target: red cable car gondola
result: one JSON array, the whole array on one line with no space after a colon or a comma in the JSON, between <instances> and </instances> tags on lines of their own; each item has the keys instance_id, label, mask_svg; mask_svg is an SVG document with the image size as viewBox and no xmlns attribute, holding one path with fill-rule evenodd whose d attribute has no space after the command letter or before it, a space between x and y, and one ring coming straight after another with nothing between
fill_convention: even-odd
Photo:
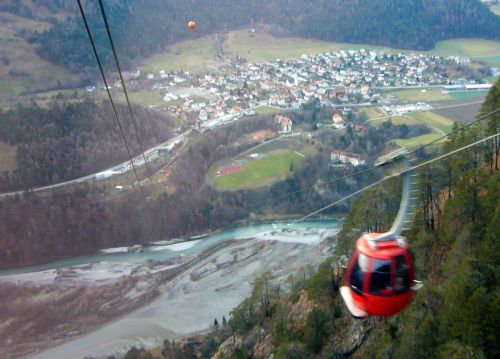
<instances>
[{"instance_id":1,"label":"red cable car gondola","mask_svg":"<svg viewBox=\"0 0 500 359\"><path fill-rule=\"evenodd\" d=\"M377 233L369 233L360 237L356 243L356 249L349 262L347 271L344 276L341 292L348 308L355 317L364 317L368 315L383 316L390 316L399 312L407 306L414 293L411 286L414 280L414 269L412 257L407 242L392 239L381 241L376 241Z\"/></svg>"},{"instance_id":2,"label":"red cable car gondola","mask_svg":"<svg viewBox=\"0 0 500 359\"><path fill-rule=\"evenodd\" d=\"M411 221L407 219L415 206L411 203L416 198L411 198L411 175L407 171L404 175L403 192L400 208L396 220L388 233L366 233L358 239L355 246L355 250L348 263L348 267L344 275L340 292L348 309L355 318L363 318L370 315L387 317L396 314L407 306L415 291L420 287L420 283L415 280L414 266L409 246L400 233L405 225ZM407 152L403 151L388 160L382 160L380 164L388 163L405 156Z\"/></svg>"}]
</instances>

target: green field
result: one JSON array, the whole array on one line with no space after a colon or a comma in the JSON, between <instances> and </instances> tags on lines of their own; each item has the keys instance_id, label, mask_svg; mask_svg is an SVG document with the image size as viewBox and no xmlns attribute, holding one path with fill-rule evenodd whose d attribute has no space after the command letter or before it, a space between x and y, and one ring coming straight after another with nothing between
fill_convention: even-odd
<instances>
[{"instance_id":1,"label":"green field","mask_svg":"<svg viewBox=\"0 0 500 359\"><path fill-rule=\"evenodd\" d=\"M373 125L376 126L382 125L381 124L390 120L394 125L402 125L400 124L412 125L419 124L420 122L414 118L407 116L390 116L385 118L377 119L369 122Z\"/></svg>"},{"instance_id":2,"label":"green field","mask_svg":"<svg viewBox=\"0 0 500 359\"><path fill-rule=\"evenodd\" d=\"M79 89L68 89L66 90L59 90L39 92L32 94L20 95L10 99L0 100L0 109L7 110L16 107L20 104L24 106L30 106L33 101L39 106L46 108L54 103L62 104L63 103L76 103L84 101L85 99L89 97L85 90ZM58 97L60 93L61 97Z\"/></svg>"},{"instance_id":3,"label":"green field","mask_svg":"<svg viewBox=\"0 0 500 359\"><path fill-rule=\"evenodd\" d=\"M374 107L369 107L367 108L363 108L360 112L364 113L367 115L368 119L371 119L381 117L385 115L385 114Z\"/></svg>"},{"instance_id":4,"label":"green field","mask_svg":"<svg viewBox=\"0 0 500 359\"><path fill-rule=\"evenodd\" d=\"M280 109L274 108L276 107L266 106L260 106L256 108L255 109L256 113L259 114L267 114L280 112Z\"/></svg>"},{"instance_id":5,"label":"green field","mask_svg":"<svg viewBox=\"0 0 500 359\"><path fill-rule=\"evenodd\" d=\"M0 61L0 98L14 97L25 91L32 91L57 86L59 82L64 83L69 81L76 80L78 76L70 73L70 71L44 60L36 54L34 45L25 40L16 33L22 29L30 30L37 30L46 29L52 25L42 22L38 22L6 13L0 13L0 47L6 55L8 62Z\"/></svg>"},{"instance_id":6,"label":"green field","mask_svg":"<svg viewBox=\"0 0 500 359\"><path fill-rule=\"evenodd\" d=\"M299 38L277 38L267 33L258 31L254 33L248 30L237 30L228 33L224 45L224 50L227 54L234 55L239 55L251 62L262 62L272 60L294 58L299 57L304 54L314 54L331 51L338 48L353 49L367 48L374 49L382 49L390 52L391 49L387 47L362 44L349 44Z\"/></svg>"},{"instance_id":7,"label":"green field","mask_svg":"<svg viewBox=\"0 0 500 359\"><path fill-rule=\"evenodd\" d=\"M163 97L159 91L144 90L142 91L128 91L129 98L132 103L145 107L156 105L156 106L164 104ZM113 100L120 103L126 103L126 99L125 94L121 91L112 91ZM97 93L96 97L102 99L108 100L107 92L104 90Z\"/></svg>"},{"instance_id":8,"label":"green field","mask_svg":"<svg viewBox=\"0 0 500 359\"><path fill-rule=\"evenodd\" d=\"M467 56L476 58L477 57L485 56L500 55L500 42L498 41L479 39L473 39L462 38L458 39L445 40L437 42L436 47L431 52L444 56L451 55Z\"/></svg>"},{"instance_id":9,"label":"green field","mask_svg":"<svg viewBox=\"0 0 500 359\"><path fill-rule=\"evenodd\" d=\"M0 22L2 27L6 27L16 31L20 31L24 29L31 31L40 32L48 30L52 27L51 23L44 21L37 21L24 17L18 16L12 13L8 12L0 12Z\"/></svg>"},{"instance_id":10,"label":"green field","mask_svg":"<svg viewBox=\"0 0 500 359\"><path fill-rule=\"evenodd\" d=\"M487 92L474 91L471 91L467 92L456 92L450 93L450 96L455 100L459 100L476 99L480 99L486 97L487 93Z\"/></svg>"},{"instance_id":11,"label":"green field","mask_svg":"<svg viewBox=\"0 0 500 359\"><path fill-rule=\"evenodd\" d=\"M164 52L152 56L143 61L141 68L143 71L156 73L161 70L170 71L177 71L181 70L195 72L205 71L213 68L217 64L215 47L214 46L214 40L212 36L205 36L201 38L179 42L171 46Z\"/></svg>"},{"instance_id":12,"label":"green field","mask_svg":"<svg viewBox=\"0 0 500 359\"><path fill-rule=\"evenodd\" d=\"M253 33L248 30L237 30L227 32L223 47L225 57L236 55L243 57L251 62L261 62L271 60L299 57L303 54L315 54L341 48L350 49L367 48L394 51L388 47L360 44L339 43L299 38L277 38L265 32L260 31ZM143 60L141 70L148 72L182 70L197 72L213 69L226 61L216 59L215 41L212 35L179 42L171 46L165 51Z\"/></svg>"},{"instance_id":13,"label":"green field","mask_svg":"<svg viewBox=\"0 0 500 359\"><path fill-rule=\"evenodd\" d=\"M230 31L226 34L223 46L225 57L229 56L238 55L252 62L261 62L279 59L296 58L304 54L314 54L331 51L337 49L357 49L361 48L383 50L387 52L407 52L412 50L393 49L389 47L364 44L341 43L290 37L277 38L263 31L252 32L248 29ZM165 51L143 61L142 70L150 72L177 70L198 71L204 71L215 68L225 62L216 58L215 42L213 36L205 36L200 38L179 42L171 46ZM480 39L454 39L437 42L435 49L427 52L444 56L454 55L465 56L486 61L493 66L500 63L500 42ZM428 101L431 95L436 95L432 90L428 95L418 95L423 101Z\"/></svg>"},{"instance_id":14,"label":"green field","mask_svg":"<svg viewBox=\"0 0 500 359\"><path fill-rule=\"evenodd\" d=\"M392 91L384 92L384 95L392 95L398 97L399 99L403 99L407 100L427 102L440 101L453 100L452 96L448 94L443 94L439 88L426 89L423 93L421 89L404 89Z\"/></svg>"},{"instance_id":15,"label":"green field","mask_svg":"<svg viewBox=\"0 0 500 359\"><path fill-rule=\"evenodd\" d=\"M500 66L500 41L496 41L479 39L458 39L446 40L438 42L435 48L429 52L443 56L456 55L484 61L490 64L490 66L496 67Z\"/></svg>"},{"instance_id":16,"label":"green field","mask_svg":"<svg viewBox=\"0 0 500 359\"><path fill-rule=\"evenodd\" d=\"M361 48L383 50L387 52L408 52L412 50L406 50L394 49L389 47L364 44L356 44L331 42L298 38L276 38L266 33L262 32L251 33L247 30L229 31L224 47L226 53L234 55L237 54L245 58L251 62L261 62L270 60L292 58L301 56L303 54L313 54L330 51L341 48L344 49L359 49ZM479 39L454 39L452 40L445 40L437 42L435 48L428 53L431 53L445 56L456 55L463 56L488 62L493 67L500 66L500 41L495 41Z\"/></svg>"},{"instance_id":17,"label":"green field","mask_svg":"<svg viewBox=\"0 0 500 359\"><path fill-rule=\"evenodd\" d=\"M0 174L4 171L8 171L15 170L17 167L16 154L16 148L15 146L11 146L4 142L0 141Z\"/></svg>"},{"instance_id":18,"label":"green field","mask_svg":"<svg viewBox=\"0 0 500 359\"><path fill-rule=\"evenodd\" d=\"M485 61L486 62L492 67L500 67L500 55L495 55L493 56L486 56L478 57L477 60Z\"/></svg>"},{"instance_id":19,"label":"green field","mask_svg":"<svg viewBox=\"0 0 500 359\"><path fill-rule=\"evenodd\" d=\"M387 118L371 121L371 124L377 126L381 124L390 120L394 125L398 125L402 124L411 125L422 124L426 125L432 129L436 132L440 132L441 134L450 132L453 126L453 121L445 117L433 112L429 112L421 112L409 113L408 115L396 116L392 116Z\"/></svg>"},{"instance_id":20,"label":"green field","mask_svg":"<svg viewBox=\"0 0 500 359\"><path fill-rule=\"evenodd\" d=\"M29 8L33 14L35 14L41 18L48 18L52 17L57 19L63 21L68 17L73 16L78 16L76 9L70 10L66 10L60 7L55 14L42 4L44 3L34 0L15 0L18 2L22 2L24 6Z\"/></svg>"},{"instance_id":21,"label":"green field","mask_svg":"<svg viewBox=\"0 0 500 359\"><path fill-rule=\"evenodd\" d=\"M396 143L396 144L401 147L405 147L410 148L415 147L426 144L437 139L438 138L442 136L441 134L433 133L429 134L427 134L407 139L397 139L392 142Z\"/></svg>"},{"instance_id":22,"label":"green field","mask_svg":"<svg viewBox=\"0 0 500 359\"><path fill-rule=\"evenodd\" d=\"M420 89L406 89L396 90L384 92L383 91L384 95L390 95L395 96L400 99L407 100L427 102L440 101L445 101L456 100L458 101L470 99L481 98L486 96L486 92L464 92L450 93L446 94L441 92L441 89L437 88L432 88L428 89L424 92Z\"/></svg>"},{"instance_id":23,"label":"green field","mask_svg":"<svg viewBox=\"0 0 500 359\"><path fill-rule=\"evenodd\" d=\"M425 112L419 112L408 114L419 122L427 125L432 128L436 128L443 132L443 133L447 133L451 132L453 125L454 121L446 117L440 115L436 113L427 111Z\"/></svg>"},{"instance_id":24,"label":"green field","mask_svg":"<svg viewBox=\"0 0 500 359\"><path fill-rule=\"evenodd\" d=\"M278 150L268 153L266 157L248 162L243 165L243 171L222 176L217 176L216 173L218 166L214 166L209 172L209 179L210 183L220 190L235 190L245 188L250 188L268 185L274 182L285 179L290 173L290 166L299 167L304 158L291 150Z\"/></svg>"}]
</instances>

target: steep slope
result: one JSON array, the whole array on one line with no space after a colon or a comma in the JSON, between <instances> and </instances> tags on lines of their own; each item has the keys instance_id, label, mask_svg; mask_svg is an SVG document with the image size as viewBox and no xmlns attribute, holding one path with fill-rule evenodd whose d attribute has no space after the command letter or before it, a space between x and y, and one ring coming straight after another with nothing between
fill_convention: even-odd
<instances>
[{"instance_id":1,"label":"steep slope","mask_svg":"<svg viewBox=\"0 0 500 359\"><path fill-rule=\"evenodd\" d=\"M0 100L7 99L13 99L17 95L42 89L50 89L63 86L76 86L79 82L79 76L71 73L68 69L53 64L37 54L37 44L28 41L27 33L34 33L46 31L53 25L47 21L35 20L21 16L16 15L11 12L5 12L0 10Z\"/></svg>"},{"instance_id":2,"label":"steep slope","mask_svg":"<svg viewBox=\"0 0 500 359\"><path fill-rule=\"evenodd\" d=\"M267 24L275 34L289 35L346 42L364 43L414 49L431 49L437 40L460 37L479 37L493 39L500 39L500 19L478 0L403 0L318 0L306 2L296 0L250 1L231 1L227 0L211 1L167 1L155 0L145 1L116 0L105 2L112 30L119 51L127 63L154 53L177 41L259 23ZM70 0L60 0L53 2L46 0L37 0L37 4L57 15L59 10L71 15L63 20L48 16L54 27L40 34L32 34L31 39L39 44L39 54L50 61L80 72L94 65L75 2ZM97 3L85 2L86 10L100 50L105 50L109 47L100 17ZM30 14L30 7L20 5L14 6L12 1L7 1L0 9L26 14ZM186 30L186 24L189 19L196 19L199 25L195 33ZM106 63L110 60L109 51L102 51ZM36 17L35 13L31 11L31 16Z\"/></svg>"},{"instance_id":3,"label":"steep slope","mask_svg":"<svg viewBox=\"0 0 500 359\"><path fill-rule=\"evenodd\" d=\"M0 191L4 191L51 184L95 173L124 161L128 158L116 124L112 117L111 106L106 102L99 104L88 99L80 103L66 103L62 105L53 104L47 109L36 106L28 107L20 107L4 112L0 109L0 140L17 148L17 168L12 171L3 171L0 175ZM137 106L134 110L136 116L142 120L138 121L138 130L146 148L161 143L169 138L173 123L167 118ZM140 151L137 138L133 129L131 120L124 105L118 105L117 108L133 155L138 155Z\"/></svg>"},{"instance_id":4,"label":"steep slope","mask_svg":"<svg viewBox=\"0 0 500 359\"><path fill-rule=\"evenodd\" d=\"M232 312L229 324L234 336L227 339L217 354L218 358L268 357L272 352L275 358L305 357L318 358L465 358L495 358L500 355L497 329L500 325L498 264L500 259L499 237L500 233L500 171L499 143L498 139L471 149L422 171L421 176L421 202L419 213L412 229L406 233L416 258L417 277L424 281L424 288L417 293L409 307L401 314L386 319L373 317L363 321L353 319L344 307L338 291L341 268L336 264L338 259L352 251L354 241L363 230L386 230L397 206L398 196L393 184L365 193L352 208L339 237L335 256L321 265L316 273L304 282L301 278L291 278L292 292L286 296L267 295L276 288L265 289L255 287L253 295ZM499 132L500 125L499 115L490 117L487 123L458 133L445 144L444 152L458 148L482 136ZM500 80L498 80L482 107L483 114L498 108L500 97ZM259 328L260 335L255 335L255 328ZM307 311L301 309L307 301ZM375 211L370 208L386 208Z\"/></svg>"}]
</instances>

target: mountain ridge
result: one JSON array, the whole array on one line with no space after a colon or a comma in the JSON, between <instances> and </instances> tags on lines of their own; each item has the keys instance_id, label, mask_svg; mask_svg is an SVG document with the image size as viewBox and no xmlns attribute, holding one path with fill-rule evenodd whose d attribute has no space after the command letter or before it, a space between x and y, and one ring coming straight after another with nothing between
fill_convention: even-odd
<instances>
[{"instance_id":1,"label":"mountain ridge","mask_svg":"<svg viewBox=\"0 0 500 359\"><path fill-rule=\"evenodd\" d=\"M462 37L476 37L490 39L500 39L500 17L495 15L480 0L401 0L357 0L353 1L339 0L316 0L306 4L297 0L285 0L237 2L227 0L213 1L183 1L177 0L166 2L158 0L111 0L104 3L118 52L126 65L130 66L137 60L162 50L174 42L262 23L269 25L272 32L284 36L295 36L341 42L364 43L416 50L430 50L438 40ZM94 61L75 2L68 0L37 0L36 4L55 16L47 17L54 26L46 31L29 35L30 41L38 43L38 53L44 58L75 71L94 67ZM106 35L97 4L85 1L84 6L99 50L107 64L111 62ZM0 6L0 10L36 17L36 13L21 2L8 1ZM198 24L197 31L191 32L186 30L186 22L194 18ZM59 11L67 15L64 19L55 17Z\"/></svg>"}]
</instances>

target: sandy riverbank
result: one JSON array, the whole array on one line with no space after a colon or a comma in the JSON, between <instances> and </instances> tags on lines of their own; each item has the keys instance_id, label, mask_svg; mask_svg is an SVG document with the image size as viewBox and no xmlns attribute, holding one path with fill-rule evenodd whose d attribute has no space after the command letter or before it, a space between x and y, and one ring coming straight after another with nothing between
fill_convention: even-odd
<instances>
[{"instance_id":1,"label":"sandy riverbank","mask_svg":"<svg viewBox=\"0 0 500 359\"><path fill-rule=\"evenodd\" d=\"M262 231L252 239L227 240L194 255L180 257L165 263L99 263L91 265L69 267L57 270L0 277L0 294L9 288L14 288L22 293L34 292L33 300L20 301L18 296L6 296L13 302L17 301L18 312L13 306L7 312L5 324L0 325L0 357L13 358L24 356L32 358L67 358L67 353L72 353L72 358L99 357L125 352L132 345L150 347L160 344L164 338L180 338L208 328L215 318L228 317L231 310L250 294L252 280L263 272L270 270L278 281L284 281L289 274L299 271L308 265L315 266L330 254L333 248L331 241L325 242L324 238L334 234L336 230L302 229ZM28 307L38 310L48 307L53 308L55 304L62 301L64 305L57 310L58 320L38 324L36 316L23 315L19 311ZM28 352L38 351L51 346L52 348L29 357ZM10 334L14 325L20 328L19 334ZM34 321L36 325L27 325L26 320ZM34 338L29 342L23 342L23 338ZM0 303L6 298L2 294Z\"/></svg>"}]
</instances>

